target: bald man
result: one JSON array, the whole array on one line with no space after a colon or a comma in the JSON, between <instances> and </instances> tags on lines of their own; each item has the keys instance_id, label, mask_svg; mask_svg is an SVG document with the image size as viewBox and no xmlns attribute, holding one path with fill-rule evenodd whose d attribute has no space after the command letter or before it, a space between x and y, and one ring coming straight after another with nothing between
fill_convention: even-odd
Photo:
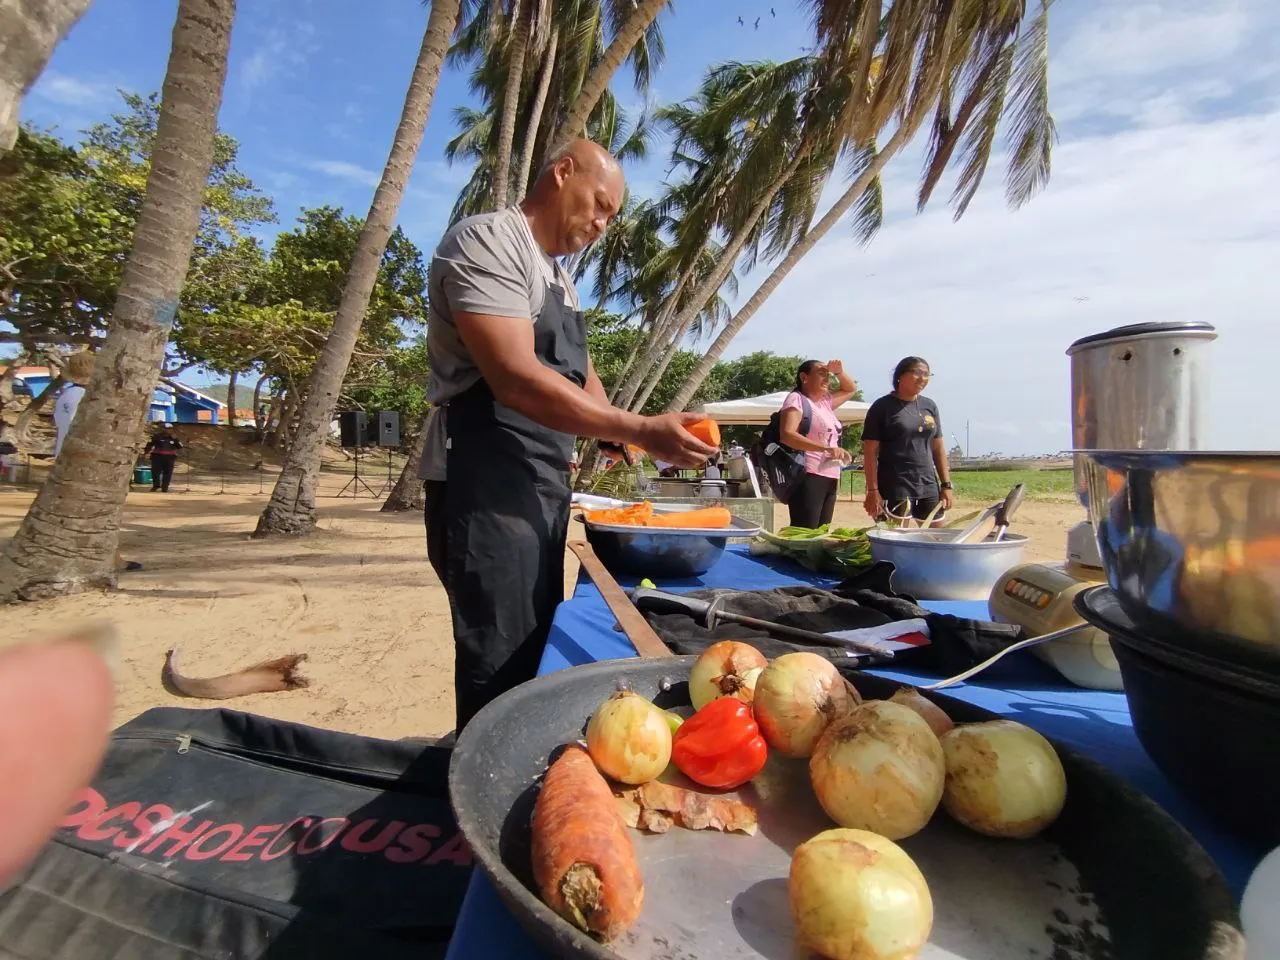
<instances>
[{"instance_id":1,"label":"bald man","mask_svg":"<svg viewBox=\"0 0 1280 960\"><path fill-rule=\"evenodd\" d=\"M544 168L523 204L461 221L442 238L430 267L428 345L431 373L427 397L437 410L429 426L421 470L425 484L428 556L449 595L455 643L456 728L458 732L487 702L536 674L555 608L563 598L563 557L570 505L569 468L577 436L634 444L662 460L693 467L715 452L682 427L698 417L685 414L644 417L611 407L587 354L585 320L571 279L556 258L575 254L600 237L621 206L626 186L617 160L596 144L582 140L571 143Z\"/></svg>"}]
</instances>

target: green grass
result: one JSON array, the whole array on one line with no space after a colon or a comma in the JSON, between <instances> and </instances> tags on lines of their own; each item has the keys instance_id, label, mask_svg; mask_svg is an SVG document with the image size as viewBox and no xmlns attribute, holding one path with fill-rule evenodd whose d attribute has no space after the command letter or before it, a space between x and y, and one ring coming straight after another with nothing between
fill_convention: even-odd
<instances>
[{"instance_id":1,"label":"green grass","mask_svg":"<svg viewBox=\"0 0 1280 960\"><path fill-rule=\"evenodd\" d=\"M1002 500L1013 486L1019 483L1026 483L1028 500L1069 502L1074 500L1073 472L1068 469L1057 470L987 471L959 471L952 474L957 499L996 502ZM840 497L861 499L865 492L865 478L861 472L847 472L842 475Z\"/></svg>"}]
</instances>

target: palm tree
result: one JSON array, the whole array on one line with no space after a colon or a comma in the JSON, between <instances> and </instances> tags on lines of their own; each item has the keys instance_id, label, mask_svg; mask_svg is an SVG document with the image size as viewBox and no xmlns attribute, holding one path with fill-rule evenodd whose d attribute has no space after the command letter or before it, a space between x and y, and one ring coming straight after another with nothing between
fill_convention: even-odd
<instances>
[{"instance_id":1,"label":"palm tree","mask_svg":"<svg viewBox=\"0 0 1280 960\"><path fill-rule=\"evenodd\" d=\"M667 0L625 0L621 4L622 8L631 8L628 17L620 22L608 47L587 75L544 155L544 159L552 156L573 138L585 135L588 120L619 67L633 54L633 50L650 29ZM610 9L616 13L617 8L611 5Z\"/></svg>"},{"instance_id":2,"label":"palm tree","mask_svg":"<svg viewBox=\"0 0 1280 960\"><path fill-rule=\"evenodd\" d=\"M855 181L815 226L797 242L717 338L667 409L682 411L733 338L795 266L852 207L878 203L878 195L867 196L883 166L913 138L931 111L935 118L918 206L923 209L958 146L962 149L963 163L952 198L957 220L964 213L982 181L1002 120L1009 120L1011 146L1006 184L1007 201L1016 210L1048 182L1054 126L1048 107L1048 8L1052 0L1042 0L1036 16L1028 18L1024 0L995 3L988 0L935 0L923 7L897 3L890 11L879 54L882 64L860 132L869 135L857 146ZM844 37L861 36L872 19L880 23L878 0L864 0L851 4L817 2L820 39L837 46ZM902 118L883 147L876 151L872 140L895 115ZM952 98L963 88L959 109L952 113ZM829 5L833 13L824 19L823 12Z\"/></svg>"},{"instance_id":3,"label":"palm tree","mask_svg":"<svg viewBox=\"0 0 1280 960\"><path fill-rule=\"evenodd\" d=\"M33 599L114 584L114 564L121 516L145 415L149 406L189 265L214 152L214 139L227 66L227 56L236 0L179 0L146 191L107 337L98 353L95 369L66 441L50 475L0 559L0 600Z\"/></svg>"},{"instance_id":4,"label":"palm tree","mask_svg":"<svg viewBox=\"0 0 1280 960\"><path fill-rule=\"evenodd\" d=\"M388 160L357 243L335 320L310 380L296 430L270 501L260 518L254 536L276 533L303 533L314 529L316 491L324 446L340 390L377 277L378 271L419 149L450 38L458 22L460 0L432 0L429 19Z\"/></svg>"},{"instance_id":5,"label":"palm tree","mask_svg":"<svg viewBox=\"0 0 1280 960\"><path fill-rule=\"evenodd\" d=\"M22 99L44 70L57 43L66 35L87 9L92 0L8 0L0 5L0 36L4 41L5 69L0 70L0 156L14 147L18 133L20 108Z\"/></svg>"}]
</instances>

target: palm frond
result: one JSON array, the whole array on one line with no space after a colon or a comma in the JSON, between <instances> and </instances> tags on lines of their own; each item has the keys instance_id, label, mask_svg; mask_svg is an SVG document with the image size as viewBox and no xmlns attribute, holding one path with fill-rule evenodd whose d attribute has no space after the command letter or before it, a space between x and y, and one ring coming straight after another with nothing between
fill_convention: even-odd
<instances>
[{"instance_id":1,"label":"palm frond","mask_svg":"<svg viewBox=\"0 0 1280 960\"><path fill-rule=\"evenodd\" d=\"M853 206L851 223L857 242L867 245L883 225L884 209L881 179L877 175ZM850 179L856 181L874 161L879 153L874 140L850 151Z\"/></svg>"},{"instance_id":2,"label":"palm frond","mask_svg":"<svg viewBox=\"0 0 1280 960\"><path fill-rule=\"evenodd\" d=\"M1014 59L1014 45L1008 44L999 50L991 79L981 97L975 124L968 126L962 142L963 164L951 198L955 219L962 217L981 184L995 140L1003 109Z\"/></svg>"},{"instance_id":3,"label":"palm frond","mask_svg":"<svg viewBox=\"0 0 1280 960\"><path fill-rule=\"evenodd\" d=\"M1013 67L1011 124L1010 137L1012 146L1006 179L1006 195L1009 205L1016 208L1024 204L1047 183L1050 175L1052 148L1056 138L1056 128L1049 109L1048 60L1048 15L1052 0L1042 0L1040 8L1027 30L1018 37Z\"/></svg>"}]
</instances>

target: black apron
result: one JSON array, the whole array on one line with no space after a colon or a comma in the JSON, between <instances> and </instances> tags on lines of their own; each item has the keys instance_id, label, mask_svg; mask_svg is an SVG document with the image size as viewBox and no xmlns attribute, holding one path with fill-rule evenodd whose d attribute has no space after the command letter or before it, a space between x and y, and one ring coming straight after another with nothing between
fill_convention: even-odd
<instances>
[{"instance_id":1,"label":"black apron","mask_svg":"<svg viewBox=\"0 0 1280 960\"><path fill-rule=\"evenodd\" d=\"M571 498L569 469L575 437L544 427L496 401L484 380L450 401L445 412L448 442L446 481L427 484L428 552L450 598L455 646L456 730L460 730L488 702L536 674L556 607L563 599L564 553ZM583 388L587 378L586 324L582 312L566 305L563 287L548 283L542 309L534 324L534 349L539 362Z\"/></svg>"}]
</instances>

